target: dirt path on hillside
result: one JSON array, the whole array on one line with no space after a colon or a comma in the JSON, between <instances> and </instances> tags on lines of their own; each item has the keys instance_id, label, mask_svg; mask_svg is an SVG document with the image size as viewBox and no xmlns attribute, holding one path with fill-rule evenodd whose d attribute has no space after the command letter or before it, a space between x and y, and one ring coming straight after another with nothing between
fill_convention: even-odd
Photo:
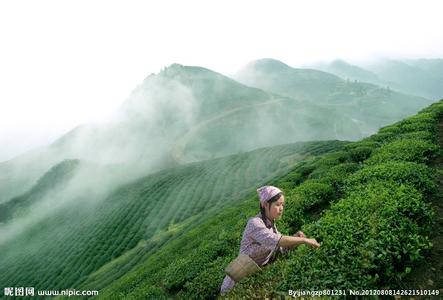
<instances>
[{"instance_id":1,"label":"dirt path on hillside","mask_svg":"<svg viewBox=\"0 0 443 300\"><path fill-rule=\"evenodd\" d=\"M227 116L235 113L242 110L262 106L269 105L285 101L288 99L274 99L273 97L268 101L256 104L242 106L238 107L225 111L224 111L217 115L209 119L203 121L195 125L189 129L187 133L178 140L176 142L172 148L172 151L171 151L173 159L178 163L183 163L182 158L185 146L192 136L201 129L208 126L211 123L219 120Z\"/></svg>"},{"instance_id":2,"label":"dirt path on hillside","mask_svg":"<svg viewBox=\"0 0 443 300\"><path fill-rule=\"evenodd\" d=\"M438 174L438 191L436 196L432 200L431 204L435 214L435 222L431 236L431 240L433 247L428 255L426 255L422 264L416 268L408 279L404 283L404 289L439 289L441 294L437 298L443 297L443 156L439 155L430 166L440 170L440 174ZM438 126L438 136L440 147L443 150L443 119L441 119Z\"/></svg>"}]
</instances>

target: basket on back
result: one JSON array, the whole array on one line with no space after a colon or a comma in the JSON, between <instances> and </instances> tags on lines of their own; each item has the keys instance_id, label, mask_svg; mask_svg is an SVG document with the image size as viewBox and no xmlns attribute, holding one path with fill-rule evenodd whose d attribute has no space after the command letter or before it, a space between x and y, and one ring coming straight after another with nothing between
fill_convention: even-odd
<instances>
[{"instance_id":1,"label":"basket on back","mask_svg":"<svg viewBox=\"0 0 443 300\"><path fill-rule=\"evenodd\" d=\"M244 254L241 254L226 267L225 272L228 275L236 282L237 282L250 275L256 272L261 270L261 269L248 255Z\"/></svg>"}]
</instances>

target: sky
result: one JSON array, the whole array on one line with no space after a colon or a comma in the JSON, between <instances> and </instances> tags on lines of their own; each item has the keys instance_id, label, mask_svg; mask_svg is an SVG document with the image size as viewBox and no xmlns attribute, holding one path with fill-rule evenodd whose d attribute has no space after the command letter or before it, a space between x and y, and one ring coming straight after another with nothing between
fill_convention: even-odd
<instances>
[{"instance_id":1,"label":"sky","mask_svg":"<svg viewBox=\"0 0 443 300\"><path fill-rule=\"evenodd\" d=\"M251 60L263 58L276 58L294 67L339 58L358 64L382 58L443 58L443 17L443 1L383 1L375 0L347 1L343 0L277 1L244 0L202 1L193 0L181 1L164 0L160 1L89 1L41 0L37 1L1 0L0 8L0 161L5 161L33 148L48 144L77 125L94 122L107 122L134 88L147 76L173 63L202 66L227 75L235 73Z\"/></svg>"}]
</instances>

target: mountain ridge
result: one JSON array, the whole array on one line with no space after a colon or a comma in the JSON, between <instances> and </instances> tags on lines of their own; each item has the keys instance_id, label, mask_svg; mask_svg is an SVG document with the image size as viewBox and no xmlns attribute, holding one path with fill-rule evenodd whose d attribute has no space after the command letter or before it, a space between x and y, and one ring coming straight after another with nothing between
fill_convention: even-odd
<instances>
[{"instance_id":1,"label":"mountain ridge","mask_svg":"<svg viewBox=\"0 0 443 300\"><path fill-rule=\"evenodd\" d=\"M379 88L362 83L355 84L342 81L337 76L320 71L297 69L295 78L304 78L302 82L295 83L287 78L276 77L276 85L262 89L238 82L231 78L205 68L174 64L157 73L147 76L142 83L134 89L120 108L118 117L111 123L99 125L81 125L65 134L48 146L33 150L5 163L0 163L0 203L4 202L26 190L51 166L65 159L78 159L105 163L133 163L136 175L183 163L213 158L272 145L299 141L333 139L354 140L372 133L379 127L416 111L424 104L420 99L398 94L388 89ZM275 66L291 71L288 65L273 59L264 59L260 64ZM275 87L284 82L283 90ZM357 115L351 108L362 111ZM400 102L400 98L409 100ZM287 131L287 135L280 134Z\"/></svg>"}]
</instances>

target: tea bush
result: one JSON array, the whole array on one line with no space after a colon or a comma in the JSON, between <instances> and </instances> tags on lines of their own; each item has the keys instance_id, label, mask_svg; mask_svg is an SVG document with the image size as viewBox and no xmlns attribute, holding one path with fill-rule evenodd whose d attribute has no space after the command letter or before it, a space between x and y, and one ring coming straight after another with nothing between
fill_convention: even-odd
<instances>
[{"instance_id":1,"label":"tea bush","mask_svg":"<svg viewBox=\"0 0 443 300\"><path fill-rule=\"evenodd\" d=\"M349 150L349 155L351 160L355 162L361 162L367 159L371 154L374 148L362 146L361 147L357 147Z\"/></svg>"},{"instance_id":2,"label":"tea bush","mask_svg":"<svg viewBox=\"0 0 443 300\"><path fill-rule=\"evenodd\" d=\"M323 177L319 179L320 182L325 183L332 187L334 191L333 200L339 198L343 195L344 189L345 184L348 177L360 169L360 165L356 163L345 163L338 165L331 168L329 170Z\"/></svg>"},{"instance_id":3,"label":"tea bush","mask_svg":"<svg viewBox=\"0 0 443 300\"><path fill-rule=\"evenodd\" d=\"M382 144L387 143L395 139L397 135L395 133L391 132L386 132L384 133L379 133L374 135L370 137L370 140Z\"/></svg>"},{"instance_id":4,"label":"tea bush","mask_svg":"<svg viewBox=\"0 0 443 300\"><path fill-rule=\"evenodd\" d=\"M436 135L428 131L416 131L412 132L406 133L399 135L398 139L409 139L422 140L430 143L437 144L437 140Z\"/></svg>"},{"instance_id":5,"label":"tea bush","mask_svg":"<svg viewBox=\"0 0 443 300\"><path fill-rule=\"evenodd\" d=\"M407 161L412 162L425 163L435 157L439 150L439 147L434 144L422 140L412 139L402 139L386 144L382 146L374 152L372 156L365 162L368 164L375 164L384 162L399 161Z\"/></svg>"},{"instance_id":6,"label":"tea bush","mask_svg":"<svg viewBox=\"0 0 443 300\"><path fill-rule=\"evenodd\" d=\"M299 200L302 206L307 210L308 210L314 206L332 198L333 193L333 189L330 185L313 180L308 180L301 185L295 189L295 193L299 196Z\"/></svg>"},{"instance_id":7,"label":"tea bush","mask_svg":"<svg viewBox=\"0 0 443 300\"><path fill-rule=\"evenodd\" d=\"M392 125L386 126L380 129L376 135L384 134L389 133L395 135L401 134L402 132L402 131L399 126L394 124L395 125Z\"/></svg>"},{"instance_id":8,"label":"tea bush","mask_svg":"<svg viewBox=\"0 0 443 300\"><path fill-rule=\"evenodd\" d=\"M325 183L336 191L342 189L344 198L332 202L332 206L325 210L321 218L311 223L305 222L302 229L307 235L315 237L322 242L322 246L315 250L302 245L260 273L240 283L234 288L233 295L241 297L277 297L290 289L316 290L327 289L393 288L401 286L402 279L409 274L431 246L428 237L434 217L433 211L425 198L436 192L435 171L425 164L442 153L436 145L436 124L443 116L443 101L426 108L422 113L381 129L379 133L359 142L348 144L344 148L353 164L343 163L330 168L329 172L313 170L308 177L316 177L316 183ZM291 213L301 220L307 220L305 212ZM304 201L298 200L293 206L299 205Z\"/></svg>"},{"instance_id":9,"label":"tea bush","mask_svg":"<svg viewBox=\"0 0 443 300\"><path fill-rule=\"evenodd\" d=\"M366 184L376 180L380 180L388 182L392 182L398 185L405 184L411 185L421 192L428 194L433 194L436 190L435 178L432 170L425 165L411 162L387 162L385 163L369 166L368 166L358 171L349 177L346 183L346 190L350 191L351 189L359 188L361 184Z\"/></svg>"},{"instance_id":10,"label":"tea bush","mask_svg":"<svg viewBox=\"0 0 443 300\"><path fill-rule=\"evenodd\" d=\"M130 300L134 299L135 300L153 299L164 300L169 299L168 295L165 293L163 289L157 286L147 285L140 289L139 289L134 293L133 293L129 296L127 296L123 294L118 296L117 298L119 299Z\"/></svg>"},{"instance_id":11,"label":"tea bush","mask_svg":"<svg viewBox=\"0 0 443 300\"><path fill-rule=\"evenodd\" d=\"M291 254L287 262L287 276L284 283L278 287L283 290L299 288L304 289L328 288L332 289L365 288L375 287L380 283L398 280L406 275L415 261L421 258L422 251L431 247L428 239L422 235L430 224L432 215L429 205L424 202L420 193L409 185L397 185L380 181L374 181L350 194L347 198L335 204L316 222L303 228L306 233L317 238L323 245L315 251L302 250Z\"/></svg>"},{"instance_id":12,"label":"tea bush","mask_svg":"<svg viewBox=\"0 0 443 300\"><path fill-rule=\"evenodd\" d=\"M353 142L344 146L344 150L347 151L360 147L368 147L372 149L378 148L381 144L377 142L370 140L370 138L367 138L360 141Z\"/></svg>"},{"instance_id":13,"label":"tea bush","mask_svg":"<svg viewBox=\"0 0 443 300\"><path fill-rule=\"evenodd\" d=\"M267 184L284 187L286 202L284 217L276 224L284 235L301 229L309 236L316 238L323 244L318 250L302 245L268 265L261 271L236 284L234 290L227 295L236 298L274 298L287 296L288 289L318 290L325 289L398 288L405 277L412 272L431 246L428 236L434 217L427 200L436 190L435 171L426 165L434 155L439 153L434 146L435 136L435 124L443 115L443 101L426 109L420 114L381 129L379 133L361 141L345 145L340 151L319 157L308 157L302 162L293 166L289 174L270 179ZM145 287L158 285L171 298L201 299L217 297L224 275L223 269L238 253L241 237L248 218L258 213L258 202L254 192L246 199L225 207L218 213L166 245L136 270L118 281L99 296L104 299L116 290L124 290L126 296L140 295Z\"/></svg>"}]
</instances>

